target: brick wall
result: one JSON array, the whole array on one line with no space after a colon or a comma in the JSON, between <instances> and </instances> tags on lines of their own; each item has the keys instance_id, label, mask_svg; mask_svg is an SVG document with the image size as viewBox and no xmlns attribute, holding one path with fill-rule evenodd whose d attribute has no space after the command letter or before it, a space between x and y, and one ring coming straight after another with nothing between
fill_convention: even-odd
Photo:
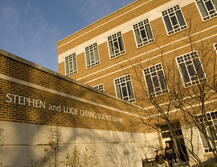
<instances>
[{"instance_id":1,"label":"brick wall","mask_svg":"<svg viewBox=\"0 0 217 167\"><path fill-rule=\"evenodd\" d=\"M75 81L25 60L4 51L0 51L0 121L7 121L48 125L55 125L79 128L83 128L105 130L110 130L133 131L140 132L145 130L136 126L132 126L132 124L136 125L139 121L139 117L136 115L139 109L132 105L105 94L100 93L85 85L80 84ZM72 113L67 113L68 110Z\"/></svg>"}]
</instances>

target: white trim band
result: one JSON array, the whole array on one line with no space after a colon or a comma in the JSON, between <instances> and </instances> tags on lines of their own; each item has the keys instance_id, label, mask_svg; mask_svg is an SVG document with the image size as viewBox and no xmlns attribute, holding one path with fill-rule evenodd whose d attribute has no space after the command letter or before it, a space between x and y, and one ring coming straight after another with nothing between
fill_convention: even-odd
<instances>
[{"instance_id":1,"label":"white trim band","mask_svg":"<svg viewBox=\"0 0 217 167\"><path fill-rule=\"evenodd\" d=\"M32 83L15 78L2 74L0 74L0 79L2 79L12 82L22 85L27 86L32 88L37 89L51 93L62 96L68 98L78 101L86 103L100 107L118 112L122 114L131 115L129 116L139 117L138 115L130 113L126 111L125 111L115 108L101 104L88 100L73 96L73 95L68 94L61 92L48 88Z\"/></svg>"}]
</instances>

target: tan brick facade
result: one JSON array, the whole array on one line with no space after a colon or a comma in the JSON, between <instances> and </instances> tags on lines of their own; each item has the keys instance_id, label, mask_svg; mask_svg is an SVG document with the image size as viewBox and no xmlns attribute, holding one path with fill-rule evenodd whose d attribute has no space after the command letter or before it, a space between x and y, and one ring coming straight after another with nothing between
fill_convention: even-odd
<instances>
[{"instance_id":1,"label":"tan brick facade","mask_svg":"<svg viewBox=\"0 0 217 167\"><path fill-rule=\"evenodd\" d=\"M185 66L188 71L182 71L178 58L184 55L188 55L196 53L201 64L201 68L205 75L205 79L208 85L213 85L212 81L216 80L216 61L217 47L213 47L217 42L217 7L216 3L210 1L214 7L214 14L207 19L202 15L205 15L198 6L199 3L205 3L204 0L199 1L195 0L164 0L160 1L156 0L141 0L135 2L104 18L84 28L60 41L57 43L59 68L59 73L66 74L65 58L74 52L76 54L78 70L75 74L67 75L71 78L88 85L93 86L103 84L105 92L117 97L123 98L124 95L120 97L115 80L120 77L127 75L131 75L132 91L135 97L133 104L144 109L144 116L156 114L157 107L150 103L148 84L154 85L154 81L148 83L145 77L144 70L158 64L162 65L164 74L166 77L166 82L169 93L163 93L156 97L162 109L166 111L170 108L168 114L171 120L180 122L183 136L189 136L190 131L187 127L186 122L177 108L170 106L169 97L174 85L179 85L181 90L187 94L193 90L197 90L197 84L193 83L190 86L186 84L185 77L193 76L191 67L187 65L187 60L185 60ZM153 41L138 47L137 45L136 32L134 29L135 24L141 22L148 19L152 32L153 37ZM108 38L118 32L121 32L123 40L124 53L111 59L110 51L111 47ZM85 48L91 44L97 42L100 62L96 65L86 69L86 58ZM216 113L216 92L210 91L205 103L206 112L212 112ZM196 136L194 141L198 140L198 147L201 153L199 157L205 161L211 155L206 151L196 128L193 130ZM195 115L199 113L200 109L200 104L195 102L194 96L187 96L186 99L189 99L189 108L192 107ZM173 28L178 25L179 29L169 32L168 18L171 18L170 22ZM161 133L158 138L162 140L163 146L165 142L171 139L168 137L164 137ZM162 120L152 119L148 120L157 121L151 125L163 125ZM188 139L184 139L186 145L190 146ZM179 8L179 15L173 11ZM164 17L168 17L167 23ZM120 46L112 49L120 49ZM184 18L180 21L180 16ZM183 27L180 26L183 21ZM170 15L166 12L171 12Z\"/></svg>"},{"instance_id":2,"label":"tan brick facade","mask_svg":"<svg viewBox=\"0 0 217 167\"><path fill-rule=\"evenodd\" d=\"M142 67L139 73L142 77L142 68L144 68L157 63L162 63L162 57L164 57L164 63L175 64L175 57L182 55L191 51L191 44L194 44L194 50L200 50L202 41L212 50L212 54L216 54L212 45L217 42L216 37L217 26L215 17L207 21L203 21L200 15L200 13L194 0L185 1L186 3L179 1L150 1L142 0L131 4L120 10L73 34L62 40L57 44L58 48L59 62L59 73L65 74L64 57L72 53L77 53L77 57L78 73L68 76L91 86L103 83L106 92L114 96L116 96L113 80L127 73L131 74L133 79L135 76L132 69L138 65ZM164 10L174 6L175 5L180 5L187 26L188 27L181 31L168 36L166 28L164 25L161 12ZM155 41L145 46L137 48L132 25L144 19L150 19L150 24L152 28ZM123 35L123 39L126 52L122 55L115 58L111 59L109 55L109 48L107 40L110 31L115 32L120 31L124 31ZM86 68L85 54L84 50L86 46L85 43L91 43L90 41L97 42L98 39L104 41L98 44L100 63L90 68ZM134 88L135 96L139 96L140 89ZM149 15L148 12L156 14L154 15ZM189 42L189 36L191 36L191 42ZM137 88L137 84L133 83ZM137 22L132 19L138 20ZM114 28L117 31L113 31ZM126 24L126 29L124 24Z\"/></svg>"}]
</instances>

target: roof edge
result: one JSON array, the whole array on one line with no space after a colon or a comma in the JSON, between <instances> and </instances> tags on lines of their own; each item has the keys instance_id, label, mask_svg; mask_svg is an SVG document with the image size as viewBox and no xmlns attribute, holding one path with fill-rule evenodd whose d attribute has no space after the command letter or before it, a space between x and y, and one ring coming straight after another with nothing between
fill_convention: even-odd
<instances>
[{"instance_id":1,"label":"roof edge","mask_svg":"<svg viewBox=\"0 0 217 167\"><path fill-rule=\"evenodd\" d=\"M132 2L125 6L115 11L104 17L103 17L100 19L90 24L89 24L86 26L76 31L65 37L57 42L57 47L59 43L68 38L76 34L89 27L90 26L91 26L103 20L104 19L109 17L122 10L136 3L138 3L139 0L135 0L137 1Z\"/></svg>"}]
</instances>

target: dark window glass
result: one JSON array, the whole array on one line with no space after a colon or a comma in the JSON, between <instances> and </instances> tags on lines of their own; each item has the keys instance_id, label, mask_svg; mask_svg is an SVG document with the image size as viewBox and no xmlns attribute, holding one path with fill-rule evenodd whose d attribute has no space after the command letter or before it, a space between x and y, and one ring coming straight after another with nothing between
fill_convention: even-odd
<instances>
[{"instance_id":1,"label":"dark window glass","mask_svg":"<svg viewBox=\"0 0 217 167\"><path fill-rule=\"evenodd\" d=\"M199 2L197 2L199 8L203 17L205 17L209 14L208 13L204 5L200 0Z\"/></svg>"},{"instance_id":2,"label":"dark window glass","mask_svg":"<svg viewBox=\"0 0 217 167\"><path fill-rule=\"evenodd\" d=\"M185 25L185 22L183 17L181 11L176 11L177 17L181 26Z\"/></svg>"},{"instance_id":3,"label":"dark window glass","mask_svg":"<svg viewBox=\"0 0 217 167\"><path fill-rule=\"evenodd\" d=\"M165 79L162 71L159 71L158 74L160 81L160 82L162 89L166 89L166 80Z\"/></svg>"},{"instance_id":4,"label":"dark window glass","mask_svg":"<svg viewBox=\"0 0 217 167\"><path fill-rule=\"evenodd\" d=\"M144 28L142 31L141 29L141 34L142 38L146 38L146 34Z\"/></svg>"},{"instance_id":5,"label":"dark window glass","mask_svg":"<svg viewBox=\"0 0 217 167\"><path fill-rule=\"evenodd\" d=\"M170 31L172 30L172 27L168 16L165 16L164 18L166 26L169 32Z\"/></svg>"},{"instance_id":6,"label":"dark window glass","mask_svg":"<svg viewBox=\"0 0 217 167\"><path fill-rule=\"evenodd\" d=\"M209 1L208 1L204 4L206 4L208 10L213 10L214 8L211 2Z\"/></svg>"},{"instance_id":7,"label":"dark window glass","mask_svg":"<svg viewBox=\"0 0 217 167\"><path fill-rule=\"evenodd\" d=\"M171 20L173 25L177 25L178 24L177 20L175 16L171 17Z\"/></svg>"},{"instance_id":8,"label":"dark window glass","mask_svg":"<svg viewBox=\"0 0 217 167\"><path fill-rule=\"evenodd\" d=\"M146 86L147 84L149 94L152 95L159 95L163 93L166 93L167 91L167 89L165 77L163 71L162 65L161 64L157 64L157 65L152 66L144 69L144 73L146 81Z\"/></svg>"},{"instance_id":9,"label":"dark window glass","mask_svg":"<svg viewBox=\"0 0 217 167\"><path fill-rule=\"evenodd\" d=\"M197 74L199 77L200 78L204 78L205 76L200 62L199 59L194 59L193 62L194 60L195 69L196 67Z\"/></svg>"},{"instance_id":10,"label":"dark window glass","mask_svg":"<svg viewBox=\"0 0 217 167\"><path fill-rule=\"evenodd\" d=\"M134 102L135 100L133 92L133 90L131 82L130 75L128 75L115 79L116 90L117 92L117 97L122 98L120 99L126 100L130 102Z\"/></svg>"},{"instance_id":11,"label":"dark window glass","mask_svg":"<svg viewBox=\"0 0 217 167\"><path fill-rule=\"evenodd\" d=\"M151 79L150 75L147 75L146 78L148 88L149 92L149 93L153 93L154 91Z\"/></svg>"},{"instance_id":12,"label":"dark window glass","mask_svg":"<svg viewBox=\"0 0 217 167\"><path fill-rule=\"evenodd\" d=\"M189 82L190 80L190 78L189 78L187 70L184 63L180 64L179 64L181 71L184 81L185 82Z\"/></svg>"},{"instance_id":13,"label":"dark window glass","mask_svg":"<svg viewBox=\"0 0 217 167\"><path fill-rule=\"evenodd\" d=\"M147 31L147 34L149 39L153 38L152 32L149 24L148 23L145 27Z\"/></svg>"},{"instance_id":14,"label":"dark window glass","mask_svg":"<svg viewBox=\"0 0 217 167\"><path fill-rule=\"evenodd\" d=\"M192 64L187 66L190 76L195 76L196 74L196 73Z\"/></svg>"}]
</instances>

